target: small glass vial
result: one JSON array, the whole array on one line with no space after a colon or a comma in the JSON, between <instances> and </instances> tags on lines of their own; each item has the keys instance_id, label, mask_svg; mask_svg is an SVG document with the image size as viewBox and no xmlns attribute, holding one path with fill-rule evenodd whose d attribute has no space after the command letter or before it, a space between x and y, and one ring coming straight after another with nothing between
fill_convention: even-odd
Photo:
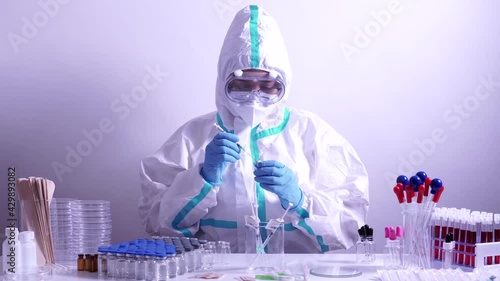
<instances>
[{"instance_id":1,"label":"small glass vial","mask_svg":"<svg viewBox=\"0 0 500 281\"><path fill-rule=\"evenodd\" d=\"M208 243L207 243L203 245L202 256L202 269L207 270L211 270L213 267L213 262L215 250L215 245Z\"/></svg>"},{"instance_id":2,"label":"small glass vial","mask_svg":"<svg viewBox=\"0 0 500 281\"><path fill-rule=\"evenodd\" d=\"M172 279L176 277L177 275L178 266L177 265L177 260L174 253L169 253L171 254L168 254L166 262L167 270L167 277L168 279Z\"/></svg>"},{"instance_id":3,"label":"small glass vial","mask_svg":"<svg viewBox=\"0 0 500 281\"><path fill-rule=\"evenodd\" d=\"M356 243L357 262L362 263L370 263L374 262L375 258L375 249L373 240L367 237L368 238L362 238Z\"/></svg>"},{"instance_id":4,"label":"small glass vial","mask_svg":"<svg viewBox=\"0 0 500 281\"><path fill-rule=\"evenodd\" d=\"M200 244L198 239L196 238L190 238L190 241L193 247L194 261L194 269L197 270L201 269L202 265L202 259L201 244Z\"/></svg>"},{"instance_id":5,"label":"small glass vial","mask_svg":"<svg viewBox=\"0 0 500 281\"><path fill-rule=\"evenodd\" d=\"M135 280L137 280L141 281L145 280L146 265L146 261L145 254L143 251L139 251L137 252L136 253L135 272Z\"/></svg>"},{"instance_id":6,"label":"small glass vial","mask_svg":"<svg viewBox=\"0 0 500 281\"><path fill-rule=\"evenodd\" d=\"M187 272L193 272L195 268L195 258L192 246L185 248L185 256L186 266Z\"/></svg>"},{"instance_id":7,"label":"small glass vial","mask_svg":"<svg viewBox=\"0 0 500 281\"><path fill-rule=\"evenodd\" d=\"M356 259L358 263L370 263L374 262L375 256L375 246L373 240L373 229L369 227L366 223L365 225L361 227L358 231L360 238L356 245Z\"/></svg>"},{"instance_id":8,"label":"small glass vial","mask_svg":"<svg viewBox=\"0 0 500 281\"><path fill-rule=\"evenodd\" d=\"M131 279L135 279L136 275L135 270L136 258L135 251L128 251L125 256L126 258L126 267L125 278Z\"/></svg>"},{"instance_id":9,"label":"small glass vial","mask_svg":"<svg viewBox=\"0 0 500 281\"><path fill-rule=\"evenodd\" d=\"M97 262L98 260L97 268L98 272L98 276L106 276L107 274L107 252L108 248L106 247L98 247L98 257Z\"/></svg>"},{"instance_id":10,"label":"small glass vial","mask_svg":"<svg viewBox=\"0 0 500 281\"><path fill-rule=\"evenodd\" d=\"M94 255L90 255L90 268L89 272L97 272L97 263L98 255L96 254Z\"/></svg>"},{"instance_id":11,"label":"small glass vial","mask_svg":"<svg viewBox=\"0 0 500 281\"><path fill-rule=\"evenodd\" d=\"M115 275L116 269L115 271L117 259L116 254L116 250L114 249L110 249L107 254L107 276L110 277L115 277Z\"/></svg>"},{"instance_id":12,"label":"small glass vial","mask_svg":"<svg viewBox=\"0 0 500 281\"><path fill-rule=\"evenodd\" d=\"M78 254L77 265L77 270L80 271L85 271L85 259L83 254Z\"/></svg>"},{"instance_id":13,"label":"small glass vial","mask_svg":"<svg viewBox=\"0 0 500 281\"><path fill-rule=\"evenodd\" d=\"M222 250L221 254L222 256L222 260L221 260L224 265L228 265L230 260L231 250L230 242L224 241L222 246Z\"/></svg>"},{"instance_id":14,"label":"small glass vial","mask_svg":"<svg viewBox=\"0 0 500 281\"><path fill-rule=\"evenodd\" d=\"M446 234L445 242L443 245L443 264L442 268L445 269L451 269L453 260L453 251L455 248L455 241L453 241L453 234L451 233L447 233L449 234Z\"/></svg>"},{"instance_id":15,"label":"small glass vial","mask_svg":"<svg viewBox=\"0 0 500 281\"><path fill-rule=\"evenodd\" d=\"M197 249L195 246L194 252L195 266L195 270L200 270L202 267L202 258L203 258L202 254L202 250L200 246L199 245Z\"/></svg>"},{"instance_id":16,"label":"small glass vial","mask_svg":"<svg viewBox=\"0 0 500 281\"><path fill-rule=\"evenodd\" d=\"M93 256L89 254L86 254L85 257L85 271L91 272L92 260L93 260L92 258Z\"/></svg>"},{"instance_id":17,"label":"small glass vial","mask_svg":"<svg viewBox=\"0 0 500 281\"><path fill-rule=\"evenodd\" d=\"M223 264L223 253L224 241L217 241L216 247L216 251L214 263L217 264Z\"/></svg>"},{"instance_id":18,"label":"small glass vial","mask_svg":"<svg viewBox=\"0 0 500 281\"><path fill-rule=\"evenodd\" d=\"M145 280L147 281L151 281L156 280L156 271L155 262L156 264L155 257L156 259L155 254L154 252L146 252L146 264L145 269L146 267L145 276Z\"/></svg>"},{"instance_id":19,"label":"small glass vial","mask_svg":"<svg viewBox=\"0 0 500 281\"><path fill-rule=\"evenodd\" d=\"M115 277L120 278L126 278L126 274L127 264L125 256L126 252L125 250L119 250L117 254L116 255L117 258L115 268Z\"/></svg>"},{"instance_id":20,"label":"small glass vial","mask_svg":"<svg viewBox=\"0 0 500 281\"><path fill-rule=\"evenodd\" d=\"M184 250L182 249L177 249L177 253L176 257L177 267L178 268L177 275L180 276L184 275L187 271L187 267Z\"/></svg>"},{"instance_id":21,"label":"small glass vial","mask_svg":"<svg viewBox=\"0 0 500 281\"><path fill-rule=\"evenodd\" d=\"M155 262L156 261L155 265L156 279L154 280L161 281L166 281L167 279L167 266L166 259L167 261L167 256L165 252L163 252L156 254Z\"/></svg>"}]
</instances>

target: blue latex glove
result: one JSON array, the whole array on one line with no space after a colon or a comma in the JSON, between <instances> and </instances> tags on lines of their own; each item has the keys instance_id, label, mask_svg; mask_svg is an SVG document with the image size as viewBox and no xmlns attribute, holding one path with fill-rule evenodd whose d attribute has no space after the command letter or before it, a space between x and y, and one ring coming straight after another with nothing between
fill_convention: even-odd
<instances>
[{"instance_id":1,"label":"blue latex glove","mask_svg":"<svg viewBox=\"0 0 500 281\"><path fill-rule=\"evenodd\" d=\"M255 169L254 173L256 182L259 182L261 187L276 194L280 198L281 204L285 210L288 206L289 202L293 204L292 208L289 210L294 210L301 207L303 200L303 195L301 190L298 185L293 171L278 161L270 160L272 161L263 161L255 163Z\"/></svg>"},{"instance_id":2,"label":"blue latex glove","mask_svg":"<svg viewBox=\"0 0 500 281\"><path fill-rule=\"evenodd\" d=\"M222 182L222 175L229 162L233 163L240 159L240 149L237 145L239 138L233 134L223 132L219 132L206 147L204 164L200 172L201 176L205 179L205 181L213 185L220 185Z\"/></svg>"}]
</instances>

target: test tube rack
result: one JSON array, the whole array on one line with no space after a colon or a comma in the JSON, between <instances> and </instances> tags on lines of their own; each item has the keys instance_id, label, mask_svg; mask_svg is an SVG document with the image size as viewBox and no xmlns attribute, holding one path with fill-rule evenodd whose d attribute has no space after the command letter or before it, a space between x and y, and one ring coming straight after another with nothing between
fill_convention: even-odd
<instances>
[{"instance_id":1,"label":"test tube rack","mask_svg":"<svg viewBox=\"0 0 500 281\"><path fill-rule=\"evenodd\" d=\"M495 214L464 209L448 208L436 208L435 212L433 216L430 228L431 236L432 254L434 262L441 262L444 256L443 245L447 233L452 233L456 243L453 258L453 266L472 269L480 267L493 266L500 266L500 214Z\"/></svg>"}]
</instances>

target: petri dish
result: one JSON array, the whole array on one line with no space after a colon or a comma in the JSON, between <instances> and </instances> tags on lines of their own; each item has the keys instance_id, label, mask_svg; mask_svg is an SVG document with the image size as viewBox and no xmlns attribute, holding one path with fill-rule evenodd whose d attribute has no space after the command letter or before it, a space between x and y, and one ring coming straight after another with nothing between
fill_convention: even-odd
<instances>
[{"instance_id":1,"label":"petri dish","mask_svg":"<svg viewBox=\"0 0 500 281\"><path fill-rule=\"evenodd\" d=\"M357 269L347 267L339 266L324 266L322 267L313 268L310 270L310 274L316 276L320 277L333 278L339 278L354 277L358 276L362 274L362 272Z\"/></svg>"},{"instance_id":2,"label":"petri dish","mask_svg":"<svg viewBox=\"0 0 500 281\"><path fill-rule=\"evenodd\" d=\"M9 273L4 276L6 281L16 281L23 280L21 281L27 280L31 281L32 280L41 281L52 280L52 269L48 266L44 266L42 267L38 267L34 270L30 271L21 271L17 272L14 274L9 274Z\"/></svg>"}]
</instances>

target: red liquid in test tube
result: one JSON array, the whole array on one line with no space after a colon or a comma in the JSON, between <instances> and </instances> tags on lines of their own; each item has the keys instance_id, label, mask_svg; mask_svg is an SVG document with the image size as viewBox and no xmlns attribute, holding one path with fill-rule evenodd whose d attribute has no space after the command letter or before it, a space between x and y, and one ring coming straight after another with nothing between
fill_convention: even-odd
<instances>
[{"instance_id":1,"label":"red liquid in test tube","mask_svg":"<svg viewBox=\"0 0 500 281\"><path fill-rule=\"evenodd\" d=\"M495 236L495 240L496 242L500 242L500 229L496 229L494 230ZM495 256L495 264L500 264L500 256Z\"/></svg>"},{"instance_id":2,"label":"red liquid in test tube","mask_svg":"<svg viewBox=\"0 0 500 281\"><path fill-rule=\"evenodd\" d=\"M494 214L494 236L495 242L500 242L500 214ZM499 256L495 256L495 264L500 264L500 254Z\"/></svg>"},{"instance_id":3,"label":"red liquid in test tube","mask_svg":"<svg viewBox=\"0 0 500 281\"><path fill-rule=\"evenodd\" d=\"M461 226L459 240L459 251L458 262L460 265L464 265L465 264L466 242L467 242L466 238L467 230L467 223L464 221L462 221Z\"/></svg>"},{"instance_id":4,"label":"red liquid in test tube","mask_svg":"<svg viewBox=\"0 0 500 281\"><path fill-rule=\"evenodd\" d=\"M487 243L492 243L493 241L493 231L488 231L487 236ZM487 257L487 263L488 265L492 265L493 263L493 258L494 257L491 256Z\"/></svg>"},{"instance_id":5,"label":"red liquid in test tube","mask_svg":"<svg viewBox=\"0 0 500 281\"><path fill-rule=\"evenodd\" d=\"M455 241L459 241L460 229L460 221L459 219L455 217L454 222L454 227L453 236L455 237ZM453 254L453 263L457 264L458 263L458 259L459 253L458 255L459 246L459 242L455 243L455 250Z\"/></svg>"},{"instance_id":6,"label":"red liquid in test tube","mask_svg":"<svg viewBox=\"0 0 500 281\"><path fill-rule=\"evenodd\" d=\"M440 236L440 232L441 228L439 224L438 225L439 221L440 220L436 221L436 225L434 227L434 239L433 237L434 243L434 259L439 259L439 254Z\"/></svg>"},{"instance_id":7,"label":"red liquid in test tube","mask_svg":"<svg viewBox=\"0 0 500 281\"><path fill-rule=\"evenodd\" d=\"M471 227L472 226L468 224L468 228L467 232L466 241L465 254L466 252L465 259L465 265L468 266L472 266L471 257L473 253L473 249L472 245L475 244L476 237L476 233L469 229L469 227Z\"/></svg>"},{"instance_id":8,"label":"red liquid in test tube","mask_svg":"<svg viewBox=\"0 0 500 281\"><path fill-rule=\"evenodd\" d=\"M493 242L493 221L488 219L484 219L482 220L481 231L481 243L488 243ZM493 264L493 260L491 256L490 256L486 258L486 264L489 265Z\"/></svg>"},{"instance_id":9,"label":"red liquid in test tube","mask_svg":"<svg viewBox=\"0 0 500 281\"><path fill-rule=\"evenodd\" d=\"M475 222L477 223L472 225L473 229L471 236L472 251L471 252L471 266L474 267L475 267L475 251L476 243L481 240L480 239L481 224L479 220ZM479 234L479 238L478 236Z\"/></svg>"}]
</instances>

